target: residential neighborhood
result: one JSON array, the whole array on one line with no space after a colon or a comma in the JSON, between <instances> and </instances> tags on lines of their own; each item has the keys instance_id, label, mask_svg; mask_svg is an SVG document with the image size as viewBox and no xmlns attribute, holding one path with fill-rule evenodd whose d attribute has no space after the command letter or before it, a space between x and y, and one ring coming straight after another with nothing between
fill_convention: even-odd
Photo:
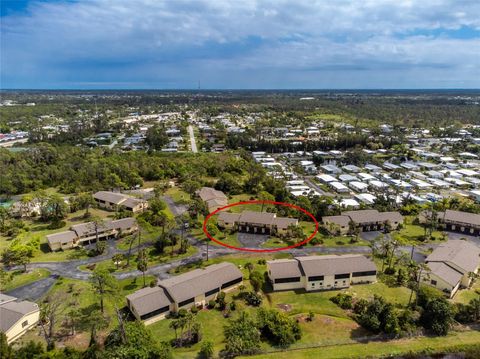
<instances>
[{"instance_id":1,"label":"residential neighborhood","mask_svg":"<svg viewBox=\"0 0 480 359\"><path fill-rule=\"evenodd\" d=\"M315 1L138 0L132 1L0 0L0 359L480 359L480 1L436 0Z\"/></svg>"}]
</instances>

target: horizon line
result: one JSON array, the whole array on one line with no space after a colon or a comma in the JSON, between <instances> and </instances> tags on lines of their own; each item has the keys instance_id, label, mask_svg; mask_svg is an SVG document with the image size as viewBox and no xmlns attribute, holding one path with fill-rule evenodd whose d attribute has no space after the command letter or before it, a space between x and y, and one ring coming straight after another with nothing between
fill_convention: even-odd
<instances>
[{"instance_id":1,"label":"horizon line","mask_svg":"<svg viewBox=\"0 0 480 359\"><path fill-rule=\"evenodd\" d=\"M434 90L449 91L480 91L480 87L476 88L459 88L455 87L449 88L431 88L427 87L425 88L208 88L204 89L190 88L3 88L5 89L0 88L0 91L194 91L198 92L209 91L430 91Z\"/></svg>"}]
</instances>

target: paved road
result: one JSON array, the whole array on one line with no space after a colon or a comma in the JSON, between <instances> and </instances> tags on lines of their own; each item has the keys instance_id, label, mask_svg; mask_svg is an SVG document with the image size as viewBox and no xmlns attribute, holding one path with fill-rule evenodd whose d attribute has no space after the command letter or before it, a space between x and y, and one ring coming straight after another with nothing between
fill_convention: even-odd
<instances>
[{"instance_id":1,"label":"paved road","mask_svg":"<svg viewBox=\"0 0 480 359\"><path fill-rule=\"evenodd\" d=\"M178 216L183 214L183 213L187 211L188 207L185 205L176 204L170 196L168 196L164 195L166 196L162 196L162 200L164 200L172 213L173 213L174 216Z\"/></svg>"},{"instance_id":2,"label":"paved road","mask_svg":"<svg viewBox=\"0 0 480 359\"><path fill-rule=\"evenodd\" d=\"M5 294L13 296L20 299L25 300L36 301L43 297L50 289L54 284L58 277L57 275L51 275L51 276L22 286L14 289L5 293Z\"/></svg>"},{"instance_id":3,"label":"paved road","mask_svg":"<svg viewBox=\"0 0 480 359\"><path fill-rule=\"evenodd\" d=\"M23 138L25 139L18 139L6 142L4 142L0 143L0 147L13 147L14 145L26 143L28 142L28 138Z\"/></svg>"},{"instance_id":4,"label":"paved road","mask_svg":"<svg viewBox=\"0 0 480 359\"><path fill-rule=\"evenodd\" d=\"M188 127L189 137L190 135L191 150L192 152L197 153L198 151L196 143L194 134L193 127L194 126L190 125Z\"/></svg>"},{"instance_id":5,"label":"paved road","mask_svg":"<svg viewBox=\"0 0 480 359\"><path fill-rule=\"evenodd\" d=\"M319 193L323 196L333 197L334 195L331 193L325 191L320 187L313 181L309 178L308 177L304 177L305 182L309 187L313 189Z\"/></svg>"}]
</instances>

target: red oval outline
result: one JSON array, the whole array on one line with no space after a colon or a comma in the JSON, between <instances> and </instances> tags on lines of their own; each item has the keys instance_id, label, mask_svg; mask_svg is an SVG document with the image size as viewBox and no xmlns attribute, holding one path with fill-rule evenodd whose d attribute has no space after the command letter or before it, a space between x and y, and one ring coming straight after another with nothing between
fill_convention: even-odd
<instances>
[{"instance_id":1,"label":"red oval outline","mask_svg":"<svg viewBox=\"0 0 480 359\"><path fill-rule=\"evenodd\" d=\"M266 200L252 200L246 201L238 202L219 208L212 212L207 215L203 223L203 231L208 238L216 243L228 248L234 249L239 251L252 252L275 252L295 248L305 244L309 242L318 232L319 223L312 214L303 208L289 203ZM222 242L212 237L206 228L206 224L211 217L221 211L228 208L240 205L244 205L247 204L267 204L282 205L288 207L294 208L306 214L311 218L312 218L315 224L315 231L306 239L301 242L288 246L276 248L266 249L259 249L239 247L232 246L228 244Z\"/></svg>"}]
</instances>

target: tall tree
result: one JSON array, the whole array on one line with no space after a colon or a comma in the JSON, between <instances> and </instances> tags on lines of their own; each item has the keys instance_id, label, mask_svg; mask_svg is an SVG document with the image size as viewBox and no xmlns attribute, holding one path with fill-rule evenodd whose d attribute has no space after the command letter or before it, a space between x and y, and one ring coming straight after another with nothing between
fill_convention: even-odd
<instances>
[{"instance_id":1,"label":"tall tree","mask_svg":"<svg viewBox=\"0 0 480 359\"><path fill-rule=\"evenodd\" d=\"M112 297L117 293L118 289L118 283L116 279L110 273L107 269L95 268L90 278L90 282L95 292L98 296L100 300L100 307L101 313L104 313L104 302L105 298Z\"/></svg>"},{"instance_id":2,"label":"tall tree","mask_svg":"<svg viewBox=\"0 0 480 359\"><path fill-rule=\"evenodd\" d=\"M137 261L137 269L141 271L142 272L143 280L143 287L147 286L146 285L145 278L145 272L147 271L148 267L148 255L146 251L146 249L141 249L138 254Z\"/></svg>"}]
</instances>

